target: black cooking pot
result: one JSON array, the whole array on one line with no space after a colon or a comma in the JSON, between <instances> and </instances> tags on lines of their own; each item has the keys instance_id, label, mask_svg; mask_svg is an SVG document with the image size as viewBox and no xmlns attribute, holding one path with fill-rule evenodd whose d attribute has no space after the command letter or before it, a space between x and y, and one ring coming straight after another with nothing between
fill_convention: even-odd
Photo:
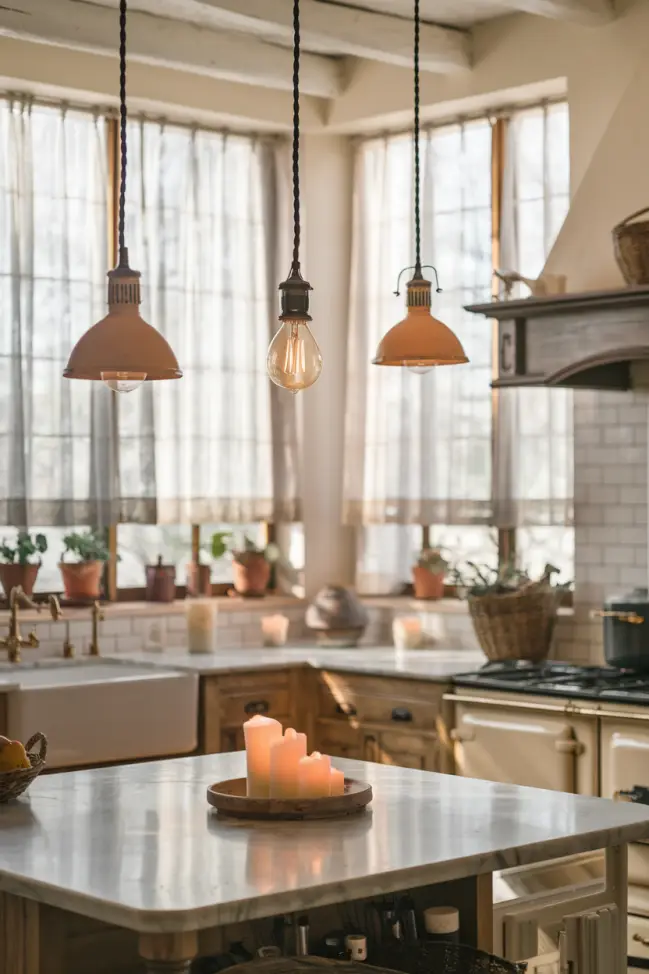
<instances>
[{"instance_id":1,"label":"black cooking pot","mask_svg":"<svg viewBox=\"0 0 649 974\"><path fill-rule=\"evenodd\" d=\"M603 618L604 651L606 661L609 665L619 668L626 668L638 671L649 671L649 591L645 588L637 588L627 595L610 597L605 603L603 610L595 612L594 616Z\"/></svg>"}]
</instances>

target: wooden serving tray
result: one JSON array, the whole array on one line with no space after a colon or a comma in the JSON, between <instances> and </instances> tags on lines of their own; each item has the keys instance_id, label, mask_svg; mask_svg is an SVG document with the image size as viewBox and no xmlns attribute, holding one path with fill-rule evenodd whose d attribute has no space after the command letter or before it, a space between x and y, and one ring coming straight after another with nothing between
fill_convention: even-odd
<instances>
[{"instance_id":1,"label":"wooden serving tray","mask_svg":"<svg viewBox=\"0 0 649 974\"><path fill-rule=\"evenodd\" d=\"M255 820L312 820L342 817L362 812L372 799L372 787L365 782L353 779L345 778L345 791L343 795L318 798L275 799L269 798L249 798L246 794L246 778L240 778L221 781L207 788L207 802L221 814L231 817Z\"/></svg>"}]
</instances>

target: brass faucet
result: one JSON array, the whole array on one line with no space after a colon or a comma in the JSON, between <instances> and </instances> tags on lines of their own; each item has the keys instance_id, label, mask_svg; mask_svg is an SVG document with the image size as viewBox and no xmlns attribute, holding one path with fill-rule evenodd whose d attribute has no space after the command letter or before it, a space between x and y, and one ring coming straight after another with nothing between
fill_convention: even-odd
<instances>
[{"instance_id":1,"label":"brass faucet","mask_svg":"<svg viewBox=\"0 0 649 974\"><path fill-rule=\"evenodd\" d=\"M19 628L18 608L31 608L41 612L42 604L37 603L27 596L19 585L11 589L9 599L10 615L8 636L0 640L0 647L7 649L9 662L16 663L20 662L22 648L38 648L40 643L33 628L27 638L23 639ZM61 611L58 599L54 596L49 596L48 601L51 616L54 621L60 619Z\"/></svg>"},{"instance_id":2,"label":"brass faucet","mask_svg":"<svg viewBox=\"0 0 649 974\"><path fill-rule=\"evenodd\" d=\"M89 648L89 656L100 656L99 637L99 622L103 621L105 617L99 602L95 601L92 608L92 636Z\"/></svg>"}]
</instances>

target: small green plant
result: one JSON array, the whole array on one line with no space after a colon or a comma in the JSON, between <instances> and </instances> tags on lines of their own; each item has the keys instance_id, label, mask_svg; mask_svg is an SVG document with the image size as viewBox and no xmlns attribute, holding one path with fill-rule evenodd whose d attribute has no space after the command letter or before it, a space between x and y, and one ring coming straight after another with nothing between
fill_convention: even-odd
<instances>
[{"instance_id":1,"label":"small green plant","mask_svg":"<svg viewBox=\"0 0 649 974\"><path fill-rule=\"evenodd\" d=\"M238 545L230 548L233 560L244 565L257 558L262 557L267 561L272 564L279 560L280 554L277 545L271 544L261 547L259 546L246 535L244 535L242 545Z\"/></svg>"},{"instance_id":2,"label":"small green plant","mask_svg":"<svg viewBox=\"0 0 649 974\"><path fill-rule=\"evenodd\" d=\"M469 573L464 573L459 568L454 569L453 576L454 582L465 596L477 597L491 595L505 595L515 593L531 585L547 584L548 587L566 588L570 585L553 584L553 577L559 573L559 569L547 563L539 579L532 579L527 572L510 563L495 569L489 566L479 566L472 562L466 562Z\"/></svg>"},{"instance_id":3,"label":"small green plant","mask_svg":"<svg viewBox=\"0 0 649 974\"><path fill-rule=\"evenodd\" d=\"M426 548L421 551L417 559L417 566L425 569L434 575L445 574L448 570L450 566L449 562L444 558L440 550L435 548L434 549Z\"/></svg>"},{"instance_id":4,"label":"small green plant","mask_svg":"<svg viewBox=\"0 0 649 974\"><path fill-rule=\"evenodd\" d=\"M212 534L210 551L213 559L217 561L225 555L229 549L228 544L228 540L231 536L231 532L227 531L220 531Z\"/></svg>"},{"instance_id":5,"label":"small green plant","mask_svg":"<svg viewBox=\"0 0 649 974\"><path fill-rule=\"evenodd\" d=\"M3 538L0 548L0 559L7 564L18 564L22 565L31 564L30 559L47 551L48 546L46 537L42 534L31 535L27 532L20 531L17 535L15 545L10 544ZM38 556L38 564L42 561Z\"/></svg>"},{"instance_id":6,"label":"small green plant","mask_svg":"<svg viewBox=\"0 0 649 974\"><path fill-rule=\"evenodd\" d=\"M66 554L75 555L78 562L105 561L109 560L109 551L105 541L104 533L100 530L91 530L81 533L72 533L63 537L64 549L60 561L65 561Z\"/></svg>"}]
</instances>

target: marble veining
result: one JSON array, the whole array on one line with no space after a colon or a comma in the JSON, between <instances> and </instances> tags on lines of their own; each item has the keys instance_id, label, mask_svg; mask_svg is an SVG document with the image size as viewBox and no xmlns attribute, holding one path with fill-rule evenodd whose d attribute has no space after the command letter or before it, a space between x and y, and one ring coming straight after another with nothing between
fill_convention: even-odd
<instances>
[{"instance_id":1,"label":"marble veining","mask_svg":"<svg viewBox=\"0 0 649 974\"><path fill-rule=\"evenodd\" d=\"M390 647L363 647L356 649L323 649L311 646L291 648L226 649L207 654L190 654L182 648L173 649L163 653L143 652L112 654L110 659L189 671L203 675L217 675L229 673L278 669L290 666L303 665L315 668L378 676L413 678L435 682L445 682L455 675L477 669L486 663L486 657L478 650L428 650L400 651Z\"/></svg>"},{"instance_id":2,"label":"marble veining","mask_svg":"<svg viewBox=\"0 0 649 974\"><path fill-rule=\"evenodd\" d=\"M333 822L244 824L224 821L208 808L204 793L210 783L242 774L245 758L240 752L44 776L35 781L25 800L0 808L0 889L145 932L181 931L246 920L483 873L649 837L649 807L392 767L337 760L347 774L370 781L375 795L371 810L357 817Z\"/></svg>"}]
</instances>

